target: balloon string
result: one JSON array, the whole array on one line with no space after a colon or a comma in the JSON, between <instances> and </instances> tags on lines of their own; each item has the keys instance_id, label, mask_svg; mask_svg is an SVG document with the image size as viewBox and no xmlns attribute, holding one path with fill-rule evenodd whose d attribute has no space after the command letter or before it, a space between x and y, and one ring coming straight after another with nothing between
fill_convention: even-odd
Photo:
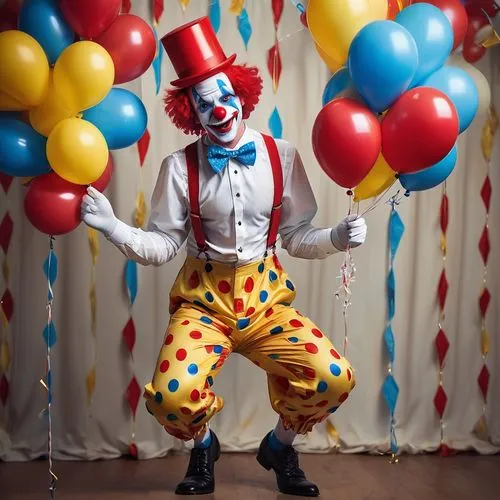
<instances>
[{"instance_id":1,"label":"balloon string","mask_svg":"<svg viewBox=\"0 0 500 500\"><path fill-rule=\"evenodd\" d=\"M395 181L384 191L384 192L377 197L375 199L361 214L358 214L360 218L364 216L375 209L389 192L393 186ZM388 199L389 199L393 198L390 195ZM399 188L398 191L396 194L400 193L399 192Z\"/></svg>"}]
</instances>

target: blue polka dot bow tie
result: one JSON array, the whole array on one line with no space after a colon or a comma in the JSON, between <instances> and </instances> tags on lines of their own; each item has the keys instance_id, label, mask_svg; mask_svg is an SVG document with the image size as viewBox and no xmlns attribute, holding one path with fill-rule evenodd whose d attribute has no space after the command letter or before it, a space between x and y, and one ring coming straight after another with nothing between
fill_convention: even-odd
<instances>
[{"instance_id":1,"label":"blue polka dot bow tie","mask_svg":"<svg viewBox=\"0 0 500 500\"><path fill-rule=\"evenodd\" d=\"M210 165L215 172L218 173L224 169L228 164L230 158L233 158L244 165L251 166L255 164L256 156L256 151L255 142L251 142L247 143L237 150L229 150L217 145L212 145L208 146L207 158Z\"/></svg>"}]
</instances>

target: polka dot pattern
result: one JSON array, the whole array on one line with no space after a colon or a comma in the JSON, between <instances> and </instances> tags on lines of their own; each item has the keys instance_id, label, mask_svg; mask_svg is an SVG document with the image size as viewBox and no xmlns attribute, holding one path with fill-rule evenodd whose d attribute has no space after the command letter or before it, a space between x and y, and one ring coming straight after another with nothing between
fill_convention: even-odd
<instances>
[{"instance_id":1,"label":"polka dot pattern","mask_svg":"<svg viewBox=\"0 0 500 500\"><path fill-rule=\"evenodd\" d=\"M326 391L328 388L328 384L324 381L320 381L317 386L317 392L320 393L326 392Z\"/></svg>"},{"instance_id":2,"label":"polka dot pattern","mask_svg":"<svg viewBox=\"0 0 500 500\"><path fill-rule=\"evenodd\" d=\"M213 352L217 354L221 354L223 350L223 346L221 345L215 345L213 349Z\"/></svg>"},{"instance_id":3,"label":"polka dot pattern","mask_svg":"<svg viewBox=\"0 0 500 500\"><path fill-rule=\"evenodd\" d=\"M328 413L330 413L331 414L336 412L338 408L338 406L334 407L328 409Z\"/></svg>"},{"instance_id":4,"label":"polka dot pattern","mask_svg":"<svg viewBox=\"0 0 500 500\"><path fill-rule=\"evenodd\" d=\"M172 393L177 391L179 387L179 382L177 379L173 379L169 381L168 386L169 391L172 392Z\"/></svg>"},{"instance_id":5,"label":"polka dot pattern","mask_svg":"<svg viewBox=\"0 0 500 500\"><path fill-rule=\"evenodd\" d=\"M267 291L263 290L264 291L261 291L259 295L259 299L261 303L265 303L267 300L269 295Z\"/></svg>"},{"instance_id":6,"label":"polka dot pattern","mask_svg":"<svg viewBox=\"0 0 500 500\"><path fill-rule=\"evenodd\" d=\"M213 270L213 266L209 263L206 263L205 266L205 272L209 273Z\"/></svg>"},{"instance_id":7,"label":"polka dot pattern","mask_svg":"<svg viewBox=\"0 0 500 500\"><path fill-rule=\"evenodd\" d=\"M293 319L289 321L289 323L292 327L297 328L302 328L304 326L302 322L297 319Z\"/></svg>"},{"instance_id":8,"label":"polka dot pattern","mask_svg":"<svg viewBox=\"0 0 500 500\"><path fill-rule=\"evenodd\" d=\"M333 357L337 359L341 359L341 357L339 353L334 349L331 349L330 352Z\"/></svg>"},{"instance_id":9,"label":"polka dot pattern","mask_svg":"<svg viewBox=\"0 0 500 500\"><path fill-rule=\"evenodd\" d=\"M274 271L270 270L269 273L269 280L272 282L276 281L278 277L276 273Z\"/></svg>"},{"instance_id":10,"label":"polka dot pattern","mask_svg":"<svg viewBox=\"0 0 500 500\"><path fill-rule=\"evenodd\" d=\"M271 308L267 310L265 314L265 317L268 318L274 313L274 312L272 308Z\"/></svg>"},{"instance_id":11,"label":"polka dot pattern","mask_svg":"<svg viewBox=\"0 0 500 500\"><path fill-rule=\"evenodd\" d=\"M206 316L202 316L201 318L200 316L200 321L206 324L212 324L212 319Z\"/></svg>"},{"instance_id":12,"label":"polka dot pattern","mask_svg":"<svg viewBox=\"0 0 500 500\"><path fill-rule=\"evenodd\" d=\"M247 311L245 315L248 317L249 316L253 315L255 313L255 309L254 307L250 307Z\"/></svg>"},{"instance_id":13,"label":"polka dot pattern","mask_svg":"<svg viewBox=\"0 0 500 500\"><path fill-rule=\"evenodd\" d=\"M198 287L200 283L199 275L197 271L193 271L188 280L188 283L191 289L194 289Z\"/></svg>"},{"instance_id":14,"label":"polka dot pattern","mask_svg":"<svg viewBox=\"0 0 500 500\"><path fill-rule=\"evenodd\" d=\"M191 413L192 413L190 409L186 407L181 407L180 410L182 414L187 415L191 415Z\"/></svg>"},{"instance_id":15,"label":"polka dot pattern","mask_svg":"<svg viewBox=\"0 0 500 500\"><path fill-rule=\"evenodd\" d=\"M271 359L279 359L279 355L274 353L273 354L269 354L268 357Z\"/></svg>"},{"instance_id":16,"label":"polka dot pattern","mask_svg":"<svg viewBox=\"0 0 500 500\"><path fill-rule=\"evenodd\" d=\"M322 338L323 337L323 333L318 329L317 328L313 328L312 331L313 335L318 338Z\"/></svg>"},{"instance_id":17,"label":"polka dot pattern","mask_svg":"<svg viewBox=\"0 0 500 500\"><path fill-rule=\"evenodd\" d=\"M295 288L293 284L290 280L287 279L285 283L286 286L289 290L294 291L295 291Z\"/></svg>"},{"instance_id":18,"label":"polka dot pattern","mask_svg":"<svg viewBox=\"0 0 500 500\"><path fill-rule=\"evenodd\" d=\"M303 373L305 377L309 379L313 379L316 377L316 373L314 369L310 367L304 367L303 369Z\"/></svg>"},{"instance_id":19,"label":"polka dot pattern","mask_svg":"<svg viewBox=\"0 0 500 500\"><path fill-rule=\"evenodd\" d=\"M346 392L344 392L344 393L340 395L338 401L341 403L345 401L348 397L349 394Z\"/></svg>"},{"instance_id":20,"label":"polka dot pattern","mask_svg":"<svg viewBox=\"0 0 500 500\"><path fill-rule=\"evenodd\" d=\"M200 331L194 330L190 332L189 335L192 339L198 340L202 338L202 333Z\"/></svg>"},{"instance_id":21,"label":"polka dot pattern","mask_svg":"<svg viewBox=\"0 0 500 500\"><path fill-rule=\"evenodd\" d=\"M163 360L160 365L160 371L161 373L165 373L168 369L170 365L169 361L167 360Z\"/></svg>"},{"instance_id":22,"label":"polka dot pattern","mask_svg":"<svg viewBox=\"0 0 500 500\"><path fill-rule=\"evenodd\" d=\"M310 353L313 354L319 353L318 352L318 348L315 344L311 343L306 343L304 346L305 350Z\"/></svg>"},{"instance_id":23,"label":"polka dot pattern","mask_svg":"<svg viewBox=\"0 0 500 500\"><path fill-rule=\"evenodd\" d=\"M167 420L170 421L174 421L178 420L178 417L174 414L168 414L167 416Z\"/></svg>"},{"instance_id":24,"label":"polka dot pattern","mask_svg":"<svg viewBox=\"0 0 500 500\"><path fill-rule=\"evenodd\" d=\"M172 334L168 334L165 340L164 344L168 346L169 345L173 343L174 338Z\"/></svg>"},{"instance_id":25,"label":"polka dot pattern","mask_svg":"<svg viewBox=\"0 0 500 500\"><path fill-rule=\"evenodd\" d=\"M253 291L254 285L254 280L250 277L249 276L245 282L244 289L246 293L250 293Z\"/></svg>"},{"instance_id":26,"label":"polka dot pattern","mask_svg":"<svg viewBox=\"0 0 500 500\"><path fill-rule=\"evenodd\" d=\"M182 326L186 326L190 323L189 320L186 320L181 323Z\"/></svg>"},{"instance_id":27,"label":"polka dot pattern","mask_svg":"<svg viewBox=\"0 0 500 500\"><path fill-rule=\"evenodd\" d=\"M161 404L163 400L163 396L161 392L157 391L155 394L154 398L156 403Z\"/></svg>"},{"instance_id":28,"label":"polka dot pattern","mask_svg":"<svg viewBox=\"0 0 500 500\"><path fill-rule=\"evenodd\" d=\"M264 263L260 263L258 267L258 271L259 273L263 273L265 268L265 267Z\"/></svg>"},{"instance_id":29,"label":"polka dot pattern","mask_svg":"<svg viewBox=\"0 0 500 500\"><path fill-rule=\"evenodd\" d=\"M341 370L340 366L334 363L330 364L330 371L332 374L333 375L337 377L341 374Z\"/></svg>"},{"instance_id":30,"label":"polka dot pattern","mask_svg":"<svg viewBox=\"0 0 500 500\"><path fill-rule=\"evenodd\" d=\"M200 398L200 392L196 389L195 389L191 391L190 396L191 401L195 402L199 400Z\"/></svg>"},{"instance_id":31,"label":"polka dot pattern","mask_svg":"<svg viewBox=\"0 0 500 500\"><path fill-rule=\"evenodd\" d=\"M182 349L177 350L176 354L176 358L178 361L182 361L186 359L187 355L187 351L186 350L181 348Z\"/></svg>"},{"instance_id":32,"label":"polka dot pattern","mask_svg":"<svg viewBox=\"0 0 500 500\"><path fill-rule=\"evenodd\" d=\"M223 280L218 283L218 289L221 293L226 294L230 292L231 290L231 286L228 281L224 280Z\"/></svg>"},{"instance_id":33,"label":"polka dot pattern","mask_svg":"<svg viewBox=\"0 0 500 500\"><path fill-rule=\"evenodd\" d=\"M191 363L188 367L187 370L190 375L196 375L198 372L198 367L195 363Z\"/></svg>"},{"instance_id":34,"label":"polka dot pattern","mask_svg":"<svg viewBox=\"0 0 500 500\"><path fill-rule=\"evenodd\" d=\"M283 327L279 326L278 326L271 328L270 333L271 335L275 335L283 332Z\"/></svg>"},{"instance_id":35,"label":"polka dot pattern","mask_svg":"<svg viewBox=\"0 0 500 500\"><path fill-rule=\"evenodd\" d=\"M288 341L292 343L296 343L300 340L296 337L292 336L293 337L288 337Z\"/></svg>"},{"instance_id":36,"label":"polka dot pattern","mask_svg":"<svg viewBox=\"0 0 500 500\"><path fill-rule=\"evenodd\" d=\"M250 319L248 318L242 318L237 321L237 326L238 330L241 330L246 328L250 323Z\"/></svg>"},{"instance_id":37,"label":"polka dot pattern","mask_svg":"<svg viewBox=\"0 0 500 500\"><path fill-rule=\"evenodd\" d=\"M209 386L212 386L214 382L214 381L212 376L208 376L207 378L207 382Z\"/></svg>"},{"instance_id":38,"label":"polka dot pattern","mask_svg":"<svg viewBox=\"0 0 500 500\"><path fill-rule=\"evenodd\" d=\"M207 302L212 303L214 302L214 297L212 293L208 291L205 293L205 297L207 301Z\"/></svg>"}]
</instances>

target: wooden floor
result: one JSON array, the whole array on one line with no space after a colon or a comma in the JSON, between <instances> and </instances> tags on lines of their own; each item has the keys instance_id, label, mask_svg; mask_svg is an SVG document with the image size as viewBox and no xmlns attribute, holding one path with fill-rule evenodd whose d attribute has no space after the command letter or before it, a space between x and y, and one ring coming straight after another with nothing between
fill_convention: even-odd
<instances>
[{"instance_id":1,"label":"wooden floor","mask_svg":"<svg viewBox=\"0 0 500 500\"><path fill-rule=\"evenodd\" d=\"M500 456L461 455L447 458L432 455L420 456L403 456L398 464L389 464L387 457L356 455L301 455L301 466L321 489L321 498L332 500L500 500ZM172 493L177 482L184 474L188 457L181 455L146 461L119 460L92 462L57 462L54 469L59 477L55 498L61 500L155 500L180 499ZM200 497L204 499L240 499L257 500L298 498L279 494L275 489L274 476L261 468L252 454L224 454L216 466L216 494ZM36 461L27 463L0 463L0 500L24 500L47 499L47 461Z\"/></svg>"}]
</instances>

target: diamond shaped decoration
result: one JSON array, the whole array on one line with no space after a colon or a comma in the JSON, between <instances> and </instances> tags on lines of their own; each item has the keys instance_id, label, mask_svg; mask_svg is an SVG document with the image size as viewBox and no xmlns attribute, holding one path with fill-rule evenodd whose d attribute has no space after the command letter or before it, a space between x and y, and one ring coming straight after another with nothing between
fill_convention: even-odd
<instances>
[{"instance_id":1,"label":"diamond shaped decoration","mask_svg":"<svg viewBox=\"0 0 500 500\"><path fill-rule=\"evenodd\" d=\"M481 390L483 397L483 398L486 402L489 385L489 383L490 373L487 366L484 364L478 377L478 384Z\"/></svg>"},{"instance_id":2,"label":"diamond shaped decoration","mask_svg":"<svg viewBox=\"0 0 500 500\"><path fill-rule=\"evenodd\" d=\"M434 405L441 419L443 416L444 412L447 402L447 396L442 386L439 386L438 390L436 392L434 399Z\"/></svg>"},{"instance_id":3,"label":"diamond shaped decoration","mask_svg":"<svg viewBox=\"0 0 500 500\"><path fill-rule=\"evenodd\" d=\"M441 367L443 367L444 362L447 352L449 348L449 342L445 333L444 330L440 329L437 335L435 340L435 344L437 352L439 362Z\"/></svg>"},{"instance_id":4,"label":"diamond shaped decoration","mask_svg":"<svg viewBox=\"0 0 500 500\"><path fill-rule=\"evenodd\" d=\"M123 330L122 335L123 335L123 339L128 349L129 353L132 353L135 344L136 338L136 332L134 323L133 318L130 318Z\"/></svg>"},{"instance_id":5,"label":"diamond shaped decoration","mask_svg":"<svg viewBox=\"0 0 500 500\"><path fill-rule=\"evenodd\" d=\"M2 172L0 172L0 183L5 193L7 193L14 179L14 177L8 175Z\"/></svg>"},{"instance_id":6,"label":"diamond shaped decoration","mask_svg":"<svg viewBox=\"0 0 500 500\"><path fill-rule=\"evenodd\" d=\"M485 288L482 293L479 300L479 305L481 313L483 317L485 316L490 302L491 296L489 290Z\"/></svg>"},{"instance_id":7,"label":"diamond shaped decoration","mask_svg":"<svg viewBox=\"0 0 500 500\"><path fill-rule=\"evenodd\" d=\"M489 176L487 176L482 186L481 191L481 197L483 201L485 207L488 212L490 208L491 192L492 192L491 183Z\"/></svg>"},{"instance_id":8,"label":"diamond shaped decoration","mask_svg":"<svg viewBox=\"0 0 500 500\"><path fill-rule=\"evenodd\" d=\"M277 108L275 107L269 119L268 124L270 130L273 137L279 139L282 137L283 127L280 115Z\"/></svg>"},{"instance_id":9,"label":"diamond shaped decoration","mask_svg":"<svg viewBox=\"0 0 500 500\"><path fill-rule=\"evenodd\" d=\"M273 90L275 94L278 88L282 70L282 65L280 51L278 41L268 50L267 65L269 73L270 73L273 85Z\"/></svg>"},{"instance_id":10,"label":"diamond shaped decoration","mask_svg":"<svg viewBox=\"0 0 500 500\"><path fill-rule=\"evenodd\" d=\"M248 48L248 44L252 34L252 27L250 23L248 13L244 7L240 14L237 18L238 30L244 42L246 48Z\"/></svg>"},{"instance_id":11,"label":"diamond shaped decoration","mask_svg":"<svg viewBox=\"0 0 500 500\"><path fill-rule=\"evenodd\" d=\"M43 331L43 338L48 347L52 347L56 342L57 340L57 336L55 328L53 323L52 321L47 325L46 325Z\"/></svg>"},{"instance_id":12,"label":"diamond shaped decoration","mask_svg":"<svg viewBox=\"0 0 500 500\"><path fill-rule=\"evenodd\" d=\"M5 374L3 374L0 380L0 401L1 399L3 405L5 405L7 399L9 394L9 383L7 379Z\"/></svg>"},{"instance_id":13,"label":"diamond shaped decoration","mask_svg":"<svg viewBox=\"0 0 500 500\"><path fill-rule=\"evenodd\" d=\"M137 380L135 376L133 376L126 390L125 396L132 412L134 419L135 417L137 408L140 396L141 396L141 390Z\"/></svg>"},{"instance_id":14,"label":"diamond shaped decoration","mask_svg":"<svg viewBox=\"0 0 500 500\"><path fill-rule=\"evenodd\" d=\"M284 0L272 0L272 5L273 19L276 30L277 28L279 23L283 12L284 4Z\"/></svg>"},{"instance_id":15,"label":"diamond shaped decoration","mask_svg":"<svg viewBox=\"0 0 500 500\"><path fill-rule=\"evenodd\" d=\"M440 277L438 287L438 298L441 311L442 310L444 309L446 301L449 285L447 279L445 270L443 269L441 274Z\"/></svg>"},{"instance_id":16,"label":"diamond shaped decoration","mask_svg":"<svg viewBox=\"0 0 500 500\"><path fill-rule=\"evenodd\" d=\"M140 165L142 167L144 163L149 147L151 137L149 132L147 128L144 133L140 139L138 140L137 145L139 155Z\"/></svg>"},{"instance_id":17,"label":"diamond shaped decoration","mask_svg":"<svg viewBox=\"0 0 500 500\"><path fill-rule=\"evenodd\" d=\"M485 224L480 238L478 247L483 260L483 263L486 265L490 251L490 247L489 234L488 228Z\"/></svg>"},{"instance_id":18,"label":"diamond shaped decoration","mask_svg":"<svg viewBox=\"0 0 500 500\"><path fill-rule=\"evenodd\" d=\"M441 229L444 235L446 233L448 225L448 210L449 212L448 206L449 208L448 198L446 194L443 194L441 201L440 214L440 223Z\"/></svg>"},{"instance_id":19,"label":"diamond shaped decoration","mask_svg":"<svg viewBox=\"0 0 500 500\"><path fill-rule=\"evenodd\" d=\"M384 398L388 406L391 413L394 413L398 397L399 392L399 388L394 378L391 374L388 374L383 384L382 390Z\"/></svg>"},{"instance_id":20,"label":"diamond shaped decoration","mask_svg":"<svg viewBox=\"0 0 500 500\"><path fill-rule=\"evenodd\" d=\"M389 354L390 361L394 363L395 353L395 344L394 335L392 329L390 325L385 329L384 334L384 339L385 345Z\"/></svg>"},{"instance_id":21,"label":"diamond shaped decoration","mask_svg":"<svg viewBox=\"0 0 500 500\"><path fill-rule=\"evenodd\" d=\"M6 255L8 250L10 243L13 231L13 222L11 217L9 213L6 213L0 225L0 245Z\"/></svg>"},{"instance_id":22,"label":"diamond shaped decoration","mask_svg":"<svg viewBox=\"0 0 500 500\"><path fill-rule=\"evenodd\" d=\"M1 306L7 322L10 322L13 315L14 305L13 298L11 293L9 289L6 289L1 299Z\"/></svg>"}]
</instances>

